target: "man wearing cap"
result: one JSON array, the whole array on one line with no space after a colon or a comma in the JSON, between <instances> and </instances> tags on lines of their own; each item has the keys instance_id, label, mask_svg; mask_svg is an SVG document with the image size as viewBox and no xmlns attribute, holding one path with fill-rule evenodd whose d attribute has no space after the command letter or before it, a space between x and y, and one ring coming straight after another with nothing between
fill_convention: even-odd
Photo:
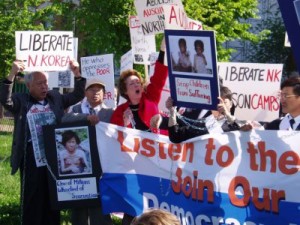
<instances>
[{"instance_id":1,"label":"man wearing cap","mask_svg":"<svg viewBox=\"0 0 300 225\"><path fill-rule=\"evenodd\" d=\"M113 108L108 108L103 101L105 93L105 85L100 79L95 77L96 78L91 78L87 80L85 87L85 97L80 105L78 104L72 107L71 112L65 114L62 120L64 123L80 121L88 121L91 125L95 125L100 121L105 122L109 122L111 116L113 112Z\"/></svg>"},{"instance_id":2,"label":"man wearing cap","mask_svg":"<svg viewBox=\"0 0 300 225\"><path fill-rule=\"evenodd\" d=\"M32 72L24 77L26 85L28 89L28 93L12 93L14 81L17 74L24 71L25 65L21 60L14 61L9 75L2 81L0 89L0 103L14 115L14 129L12 145L11 160L12 174L15 174L20 168L21 182L21 225L60 225L60 212L57 210L51 210L50 203L47 175L47 163L45 157L42 131L41 126L48 124L57 124L61 122L60 120L64 113L64 110L82 100L84 96L84 90L86 79L80 76L78 62L70 61L70 67L75 76L75 87L73 92L64 95L54 90L48 90L48 78L46 73L40 71Z\"/></svg>"},{"instance_id":3,"label":"man wearing cap","mask_svg":"<svg viewBox=\"0 0 300 225\"><path fill-rule=\"evenodd\" d=\"M85 98L80 105L78 104L72 107L71 112L65 114L62 120L64 123L79 122L85 121L90 123L92 125L96 125L100 121L105 122L109 122L113 112L113 108L108 108L103 101L105 93L105 84L98 78L91 78L87 80L85 88ZM103 215L102 210L100 204L99 207L82 208L78 208L72 209L72 216L71 220L73 225L99 225L97 224L106 225L113 225L110 215Z\"/></svg>"}]
</instances>

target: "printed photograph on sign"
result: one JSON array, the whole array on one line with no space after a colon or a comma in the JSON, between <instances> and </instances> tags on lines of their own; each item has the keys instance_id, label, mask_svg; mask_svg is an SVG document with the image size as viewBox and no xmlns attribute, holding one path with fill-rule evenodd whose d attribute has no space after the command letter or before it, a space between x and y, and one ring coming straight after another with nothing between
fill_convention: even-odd
<instances>
[{"instance_id":1,"label":"printed photograph on sign","mask_svg":"<svg viewBox=\"0 0 300 225\"><path fill-rule=\"evenodd\" d=\"M98 150L96 142L96 134L94 126L89 126L86 122L77 123L56 125L43 126L44 139L46 136L45 149L47 163L49 190L50 199L52 208L56 209L60 209L84 207L93 207L99 205L99 185L98 181L102 173L98 154Z\"/></svg>"},{"instance_id":2,"label":"printed photograph on sign","mask_svg":"<svg viewBox=\"0 0 300 225\"><path fill-rule=\"evenodd\" d=\"M213 31L178 30L165 30L166 50L168 63L170 87L170 93L175 105L180 107L197 108L212 110L216 109L219 102L218 97L220 92L219 81L219 77L217 71L216 46L215 41L215 35Z\"/></svg>"},{"instance_id":3,"label":"printed photograph on sign","mask_svg":"<svg viewBox=\"0 0 300 225\"><path fill-rule=\"evenodd\" d=\"M92 172L91 158L89 141L89 137L87 128L73 128L71 129L56 129L55 131L56 141L56 145L58 162L59 176L71 175L86 174L91 174Z\"/></svg>"},{"instance_id":4,"label":"printed photograph on sign","mask_svg":"<svg viewBox=\"0 0 300 225\"><path fill-rule=\"evenodd\" d=\"M181 36L172 36L169 38L170 46L170 51L172 70L173 74L187 74L191 73L200 74L203 76L213 77L213 74L210 38L208 37Z\"/></svg>"}]
</instances>

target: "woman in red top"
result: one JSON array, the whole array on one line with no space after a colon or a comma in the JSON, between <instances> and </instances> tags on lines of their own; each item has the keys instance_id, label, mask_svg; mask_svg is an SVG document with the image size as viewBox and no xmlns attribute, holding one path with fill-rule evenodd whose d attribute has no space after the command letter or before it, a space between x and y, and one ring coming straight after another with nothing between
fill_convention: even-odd
<instances>
[{"instance_id":1,"label":"woman in red top","mask_svg":"<svg viewBox=\"0 0 300 225\"><path fill-rule=\"evenodd\" d=\"M162 91L166 80L168 75L168 71L167 66L163 65L164 60L165 46L164 38L161 45L160 52L155 67L154 75L151 77L150 82L146 88L144 81L141 76L140 73L135 70L130 69L125 71L121 73L119 80L119 91L120 95L126 99L127 101L116 108L111 118L111 123L118 125L145 131L149 131L153 126L153 122L157 128L160 123L158 104L160 100ZM122 221L122 225L129 225L134 218L134 216L124 213ZM150 118L156 118L155 123Z\"/></svg>"},{"instance_id":2,"label":"woman in red top","mask_svg":"<svg viewBox=\"0 0 300 225\"><path fill-rule=\"evenodd\" d=\"M165 43L163 39L161 46L160 52L155 67L154 75L151 78L149 83L146 88L143 80L139 72L135 70L130 69L125 71L121 73L119 80L119 91L121 96L128 100L127 102L120 105L116 108L113 114L110 122L117 125L146 131L150 129L150 122L151 118L159 113L158 104L160 100L162 91L168 75L168 68L164 65Z\"/></svg>"}]
</instances>

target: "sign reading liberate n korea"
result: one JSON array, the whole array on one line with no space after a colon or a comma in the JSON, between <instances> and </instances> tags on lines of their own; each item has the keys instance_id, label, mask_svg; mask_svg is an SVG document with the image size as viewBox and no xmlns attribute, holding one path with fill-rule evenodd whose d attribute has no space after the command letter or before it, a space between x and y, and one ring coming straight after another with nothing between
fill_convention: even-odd
<instances>
[{"instance_id":1,"label":"sign reading liberate n korea","mask_svg":"<svg viewBox=\"0 0 300 225\"><path fill-rule=\"evenodd\" d=\"M181 224L198 225L210 224L217 225L221 224L240 225L293 225L300 224L299 210L300 206L300 176L299 172L300 160L300 153L299 132L279 131L261 131L241 132L237 131L216 135L204 135L179 144L170 143L167 136L130 129L100 122L96 127L97 142L103 173L100 183L100 190L103 209L105 213L121 211L134 216L151 207L165 209L177 215L181 219Z\"/></svg>"},{"instance_id":2,"label":"sign reading liberate n korea","mask_svg":"<svg viewBox=\"0 0 300 225\"><path fill-rule=\"evenodd\" d=\"M68 69L70 60L74 60L73 36L73 32L61 31L15 31L16 53L16 59L24 61L26 66L25 71L64 71Z\"/></svg>"}]
</instances>

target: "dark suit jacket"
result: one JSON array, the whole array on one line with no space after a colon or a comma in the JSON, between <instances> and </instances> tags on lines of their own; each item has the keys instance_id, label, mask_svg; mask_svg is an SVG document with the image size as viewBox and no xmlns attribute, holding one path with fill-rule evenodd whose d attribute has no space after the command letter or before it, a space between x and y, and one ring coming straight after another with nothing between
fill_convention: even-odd
<instances>
[{"instance_id":1,"label":"dark suit jacket","mask_svg":"<svg viewBox=\"0 0 300 225\"><path fill-rule=\"evenodd\" d=\"M7 81L9 80L4 80L1 85L0 90L0 101L3 106L14 115L14 128L12 148L11 156L11 160L12 174L15 174L19 168L23 159L25 151L27 147L27 140L30 135L27 122L27 112L37 101L33 98L27 93L18 93L12 94L13 82ZM73 92L66 94L61 94L57 91L54 90L48 91L46 98L49 104L51 109L55 115L57 124L61 122L61 119L64 113L64 110L82 100L84 96L84 90L86 79L82 78L79 80L75 79L75 87Z\"/></svg>"},{"instance_id":2,"label":"dark suit jacket","mask_svg":"<svg viewBox=\"0 0 300 225\"><path fill-rule=\"evenodd\" d=\"M80 122L88 122L87 117L89 115L82 112L81 104L78 104L72 107L72 112L68 113L67 113L63 116L62 121L63 123ZM109 123L114 110L111 108L102 107L98 114L97 114L101 122L104 122Z\"/></svg>"},{"instance_id":3,"label":"dark suit jacket","mask_svg":"<svg viewBox=\"0 0 300 225\"><path fill-rule=\"evenodd\" d=\"M278 119L272 121L272 122L265 124L265 130L279 130L279 126L282 120L282 118L278 118Z\"/></svg>"}]
</instances>

